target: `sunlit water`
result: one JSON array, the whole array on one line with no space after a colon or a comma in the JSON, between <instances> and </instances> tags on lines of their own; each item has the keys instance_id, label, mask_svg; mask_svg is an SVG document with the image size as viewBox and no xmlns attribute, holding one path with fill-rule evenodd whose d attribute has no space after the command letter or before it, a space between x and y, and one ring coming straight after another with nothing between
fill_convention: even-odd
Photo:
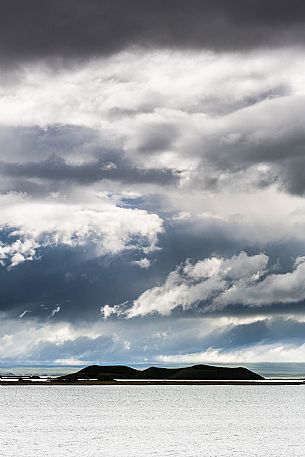
<instances>
[{"instance_id":1,"label":"sunlit water","mask_svg":"<svg viewBox=\"0 0 305 457\"><path fill-rule=\"evenodd\" d=\"M305 386L96 386L25 386L0 386L0 455L11 457L57 456L116 457L160 456L217 457L225 456L260 457L305 457Z\"/></svg>"}]
</instances>

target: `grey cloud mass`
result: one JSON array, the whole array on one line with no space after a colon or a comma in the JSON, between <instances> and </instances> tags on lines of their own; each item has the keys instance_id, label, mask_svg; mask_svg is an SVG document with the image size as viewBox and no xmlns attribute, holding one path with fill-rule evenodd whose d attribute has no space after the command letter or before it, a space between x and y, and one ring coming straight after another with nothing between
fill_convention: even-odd
<instances>
[{"instance_id":1,"label":"grey cloud mass","mask_svg":"<svg viewBox=\"0 0 305 457\"><path fill-rule=\"evenodd\" d=\"M155 0L150 2L138 0L112 0L57 0L51 1L31 0L24 2L17 0L1 1L0 38L1 45L0 50L1 58L13 61L51 57L60 57L85 58L102 54L109 54L123 50L130 46L161 47L192 49L204 48L213 50L244 49L260 46L303 45L305 37L304 31L305 11L303 2L299 0L270 0L266 2L258 0L190 0L186 2L182 0Z\"/></svg>"},{"instance_id":2,"label":"grey cloud mass","mask_svg":"<svg viewBox=\"0 0 305 457\"><path fill-rule=\"evenodd\" d=\"M112 149L103 143L103 139L98 131L78 126L60 125L62 126L50 126L47 130L39 128L18 128L8 127L0 129L0 145L2 149L0 164L0 173L3 178L1 187L3 191L22 191L32 194L42 195L46 192L57 191L60 187L67 190L74 185L86 186L103 181L111 181L119 185L150 185L173 186L179 182L179 170L175 171L166 167L158 168L145 168L133 163L123 150Z\"/></svg>"},{"instance_id":3,"label":"grey cloud mass","mask_svg":"<svg viewBox=\"0 0 305 457\"><path fill-rule=\"evenodd\" d=\"M164 184L174 184L178 177L171 170L165 169L162 170L156 169L143 170L133 166L128 160L124 160L116 151L103 153L96 160L79 165L71 164L67 163L64 159L56 155L51 155L48 159L38 162L29 162L26 164L0 162L0 173L8 177L35 178L53 181L74 181L84 185L95 182L105 180L117 181L133 183Z\"/></svg>"}]
</instances>

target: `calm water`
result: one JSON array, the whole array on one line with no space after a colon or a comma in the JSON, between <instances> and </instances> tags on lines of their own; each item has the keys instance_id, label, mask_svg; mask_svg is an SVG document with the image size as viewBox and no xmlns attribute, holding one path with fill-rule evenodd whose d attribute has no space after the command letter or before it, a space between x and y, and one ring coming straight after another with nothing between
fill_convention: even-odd
<instances>
[{"instance_id":1,"label":"calm water","mask_svg":"<svg viewBox=\"0 0 305 457\"><path fill-rule=\"evenodd\" d=\"M0 455L11 457L57 456L120 457L180 456L197 457L229 457L233 456L252 457L305 457L305 386L4 386L0 386Z\"/></svg>"}]
</instances>

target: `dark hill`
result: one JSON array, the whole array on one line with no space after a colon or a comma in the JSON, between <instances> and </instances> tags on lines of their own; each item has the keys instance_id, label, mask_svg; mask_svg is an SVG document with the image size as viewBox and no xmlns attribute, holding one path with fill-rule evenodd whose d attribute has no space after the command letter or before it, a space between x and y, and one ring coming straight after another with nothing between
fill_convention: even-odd
<instances>
[{"instance_id":1,"label":"dark hill","mask_svg":"<svg viewBox=\"0 0 305 457\"><path fill-rule=\"evenodd\" d=\"M74 381L78 379L92 379L92 378L100 380L126 379L130 379L136 377L138 370L125 366L118 365L116 366L105 366L93 365L82 369L78 372L56 378L59 380Z\"/></svg>"},{"instance_id":2,"label":"dark hill","mask_svg":"<svg viewBox=\"0 0 305 457\"><path fill-rule=\"evenodd\" d=\"M142 371L139 370L137 376L140 379L172 379L175 374L180 370L178 369L173 369L157 367L150 367Z\"/></svg>"},{"instance_id":3,"label":"dark hill","mask_svg":"<svg viewBox=\"0 0 305 457\"><path fill-rule=\"evenodd\" d=\"M234 368L203 365L195 365L190 367L180 368L169 368L151 367L144 370L139 370L125 366L104 366L94 365L85 368L75 373L57 378L57 380L73 382L79 379L96 379L100 380L129 379L148 379L159 380L163 379L172 380L261 380L265 378L243 367Z\"/></svg>"},{"instance_id":4,"label":"dark hill","mask_svg":"<svg viewBox=\"0 0 305 457\"><path fill-rule=\"evenodd\" d=\"M171 379L180 380L186 379L191 380L252 380L256 380L263 379L261 376L245 368L241 367L236 368L218 367L202 365L198 365L196 366L184 368L180 370L171 377Z\"/></svg>"}]
</instances>

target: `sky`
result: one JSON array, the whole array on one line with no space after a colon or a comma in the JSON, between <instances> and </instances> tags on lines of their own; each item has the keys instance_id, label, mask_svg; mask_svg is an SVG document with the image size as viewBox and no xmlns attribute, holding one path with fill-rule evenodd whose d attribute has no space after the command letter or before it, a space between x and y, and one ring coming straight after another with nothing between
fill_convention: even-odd
<instances>
[{"instance_id":1,"label":"sky","mask_svg":"<svg viewBox=\"0 0 305 457\"><path fill-rule=\"evenodd\" d=\"M1 5L0 30L0 365L15 364L84 365L94 363L159 364L305 362L305 3L299 0L110 0L2 0Z\"/></svg>"}]
</instances>

